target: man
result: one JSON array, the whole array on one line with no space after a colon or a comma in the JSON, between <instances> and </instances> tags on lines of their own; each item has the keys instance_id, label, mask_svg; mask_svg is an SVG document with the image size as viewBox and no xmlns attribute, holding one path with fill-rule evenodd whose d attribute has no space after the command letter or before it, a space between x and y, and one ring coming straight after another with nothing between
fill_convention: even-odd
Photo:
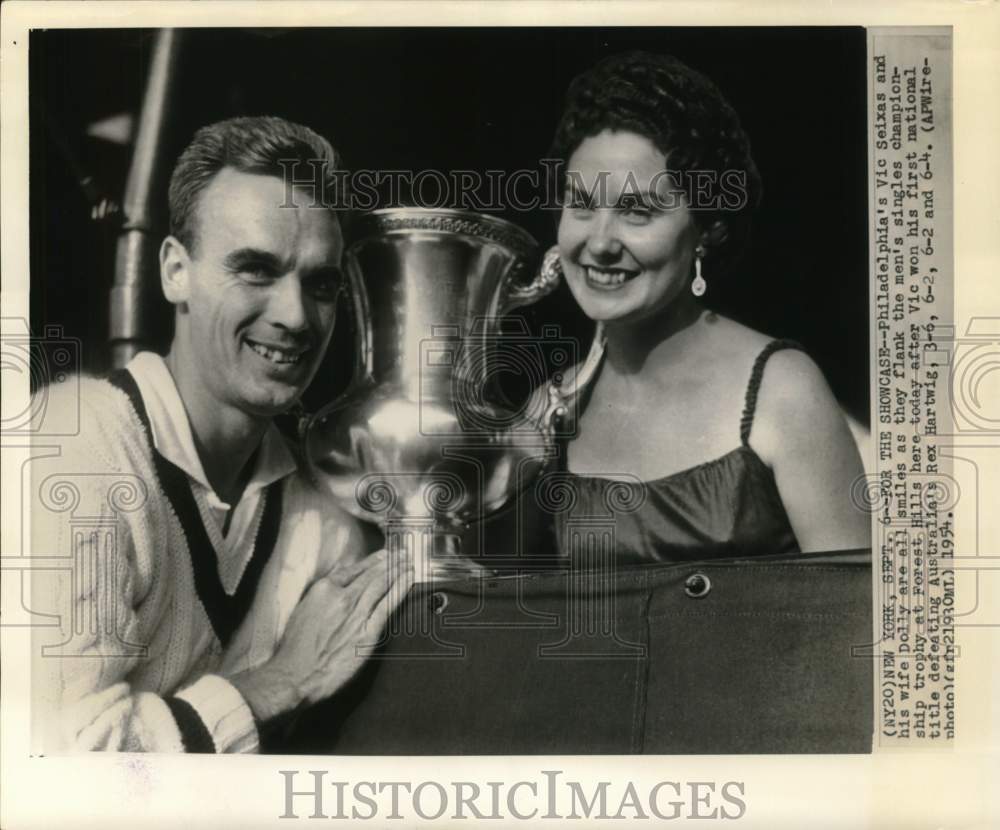
<instances>
[{"instance_id":1,"label":"man","mask_svg":"<svg viewBox=\"0 0 1000 830\"><path fill-rule=\"evenodd\" d=\"M33 549L74 554L74 574L40 579L38 594L60 619L59 635L35 665L45 705L37 723L46 733L45 749L71 748L168 751L251 752L259 748L259 726L337 691L352 675L413 580L409 562L389 563L383 550L367 558L360 527L309 484L271 419L295 403L313 376L330 339L341 282L342 233L336 213L320 204L322 181L313 188L285 185L282 164L297 159L327 178L336 174L339 160L330 144L309 129L275 118L240 118L202 128L176 164L169 190L171 232L160 248L161 285L175 309L175 331L167 358L145 351L106 380L80 379L80 435L64 442L52 467L74 484L79 512L98 520L90 527L114 526L113 545L97 532L79 533L46 490L50 475L38 487L44 509L36 509ZM50 390L49 407L72 409L58 388Z\"/></svg>"}]
</instances>

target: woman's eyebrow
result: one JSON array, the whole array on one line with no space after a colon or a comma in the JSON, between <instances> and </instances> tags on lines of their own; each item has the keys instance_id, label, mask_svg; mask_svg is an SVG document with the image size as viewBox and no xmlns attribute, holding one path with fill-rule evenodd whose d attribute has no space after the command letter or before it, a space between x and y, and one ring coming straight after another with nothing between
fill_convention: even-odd
<instances>
[{"instance_id":1,"label":"woman's eyebrow","mask_svg":"<svg viewBox=\"0 0 1000 830\"><path fill-rule=\"evenodd\" d=\"M584 199L589 201L593 198L593 194L580 186L579 182L574 178L567 178L564 183L564 191L568 193L572 198Z\"/></svg>"},{"instance_id":2,"label":"woman's eyebrow","mask_svg":"<svg viewBox=\"0 0 1000 830\"><path fill-rule=\"evenodd\" d=\"M651 189L630 189L625 191L619 196L618 204L621 205L625 199L636 199L650 209L663 210L669 210L679 207L683 204L684 196L683 191L671 189L664 192Z\"/></svg>"},{"instance_id":3,"label":"woman's eyebrow","mask_svg":"<svg viewBox=\"0 0 1000 830\"><path fill-rule=\"evenodd\" d=\"M637 199L649 204L656 204L660 197L656 192L648 190L631 189L627 189L619 194L618 201L619 204L628 199Z\"/></svg>"}]
</instances>

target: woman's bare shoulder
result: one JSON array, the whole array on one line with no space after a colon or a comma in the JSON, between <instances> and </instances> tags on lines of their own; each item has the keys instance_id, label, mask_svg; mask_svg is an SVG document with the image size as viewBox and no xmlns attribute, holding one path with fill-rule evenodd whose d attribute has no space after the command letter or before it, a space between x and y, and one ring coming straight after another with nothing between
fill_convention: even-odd
<instances>
[{"instance_id":1,"label":"woman's bare shoulder","mask_svg":"<svg viewBox=\"0 0 1000 830\"><path fill-rule=\"evenodd\" d=\"M736 354L748 357L752 360L775 338L729 318L709 311L703 318L704 328L707 337L711 338L718 350L728 355Z\"/></svg>"},{"instance_id":2,"label":"woman's bare shoulder","mask_svg":"<svg viewBox=\"0 0 1000 830\"><path fill-rule=\"evenodd\" d=\"M723 388L742 395L749 384L754 365L760 355L775 338L729 318L709 312L704 318L702 345L695 346L692 364L705 374L719 380Z\"/></svg>"},{"instance_id":3,"label":"woman's bare shoulder","mask_svg":"<svg viewBox=\"0 0 1000 830\"><path fill-rule=\"evenodd\" d=\"M770 355L765 366L760 397L762 402L781 410L792 403L794 409L809 408L811 404L836 405L835 400L821 369L807 353L799 349L788 348L776 351Z\"/></svg>"},{"instance_id":4,"label":"woman's bare shoulder","mask_svg":"<svg viewBox=\"0 0 1000 830\"><path fill-rule=\"evenodd\" d=\"M781 498L802 550L811 551L864 547L870 544L869 515L859 511L852 497L856 483L864 474L864 466L853 434L821 370L811 358L800 350L780 350L771 355L762 376L756 411L749 440L754 450L772 468Z\"/></svg>"},{"instance_id":5,"label":"woman's bare shoulder","mask_svg":"<svg viewBox=\"0 0 1000 830\"><path fill-rule=\"evenodd\" d=\"M772 352L768 357L757 380L756 409L754 420L754 432L759 441L768 430L780 434L815 425L817 417L824 421L841 417L840 410L820 368L806 352L797 348L783 348ZM776 338L720 315L713 315L713 319L707 321L717 348L713 349L716 360L725 361L735 375L745 375L747 384L759 357Z\"/></svg>"},{"instance_id":6,"label":"woman's bare shoulder","mask_svg":"<svg viewBox=\"0 0 1000 830\"><path fill-rule=\"evenodd\" d=\"M751 441L764 457L774 457L784 452L803 452L816 444L820 435L827 442L835 435L838 442L842 439L850 439L850 433L840 407L818 365L805 352L795 349L784 349L774 353L769 357L761 379Z\"/></svg>"}]
</instances>

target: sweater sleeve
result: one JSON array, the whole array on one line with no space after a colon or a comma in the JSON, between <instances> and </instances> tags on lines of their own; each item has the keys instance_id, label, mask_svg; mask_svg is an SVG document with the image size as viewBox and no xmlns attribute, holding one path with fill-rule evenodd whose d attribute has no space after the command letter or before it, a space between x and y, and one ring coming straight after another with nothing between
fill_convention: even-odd
<instances>
[{"instance_id":1,"label":"sweater sleeve","mask_svg":"<svg viewBox=\"0 0 1000 830\"><path fill-rule=\"evenodd\" d=\"M101 750L145 752L255 752L258 747L257 732L251 712L235 688L219 675L207 674L169 696L132 689L128 675L143 657L141 649L131 653L129 644L108 631L72 631L72 625L59 625L61 643L53 647L37 661L40 665L38 699L42 705L43 746L46 752ZM95 593L75 591L69 613L59 615L69 622L94 614ZM127 607L125 594L107 598L125 610L115 616L128 632L134 612Z\"/></svg>"},{"instance_id":2,"label":"sweater sleeve","mask_svg":"<svg viewBox=\"0 0 1000 830\"><path fill-rule=\"evenodd\" d=\"M149 660L166 660L166 654L151 655L140 618L145 609L163 599L140 587L152 569L151 557L171 555L151 540L148 517L133 506L154 497L155 478L145 468L127 469L109 446L112 440L130 440L129 430L109 435L107 410L98 423L82 409L80 436L61 442L61 452L50 467L60 472L41 476L32 513L32 551L65 558L66 568L33 573L32 609L54 622L35 631L33 673L34 724L44 753L89 750L175 752L252 752L258 749L257 731L249 708L235 688L220 676L206 673L162 694L134 688L130 678L137 667Z\"/></svg>"}]
</instances>

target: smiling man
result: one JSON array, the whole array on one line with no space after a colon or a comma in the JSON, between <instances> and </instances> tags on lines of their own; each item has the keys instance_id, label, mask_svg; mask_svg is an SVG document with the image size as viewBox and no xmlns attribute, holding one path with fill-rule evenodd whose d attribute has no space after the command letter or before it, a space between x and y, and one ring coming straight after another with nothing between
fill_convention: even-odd
<instances>
[{"instance_id":1,"label":"smiling man","mask_svg":"<svg viewBox=\"0 0 1000 830\"><path fill-rule=\"evenodd\" d=\"M81 379L79 435L62 443L57 470L88 472L73 485L99 521L115 526L114 547L100 546L98 534L80 537L63 517L41 511L33 528L35 549L59 550L86 564L72 574L36 580L36 610L50 610L62 623L35 669L44 706L35 725L45 732L44 748L233 752L258 750L261 724L336 692L353 675L413 578L409 562L388 562L384 551L366 557L363 535L353 519L328 502L297 469L296 459L271 419L295 403L315 373L332 333L341 282L342 231L336 212L315 202L325 179L287 191L282 165L299 160L323 178L335 175L340 161L328 142L309 129L277 118L240 118L202 128L176 164L169 190L171 233L160 247L161 284L175 311L175 333L166 358L145 351L105 380ZM136 496L127 506L107 492L109 480L130 486ZM53 410L70 405L55 387L48 397Z\"/></svg>"}]
</instances>

